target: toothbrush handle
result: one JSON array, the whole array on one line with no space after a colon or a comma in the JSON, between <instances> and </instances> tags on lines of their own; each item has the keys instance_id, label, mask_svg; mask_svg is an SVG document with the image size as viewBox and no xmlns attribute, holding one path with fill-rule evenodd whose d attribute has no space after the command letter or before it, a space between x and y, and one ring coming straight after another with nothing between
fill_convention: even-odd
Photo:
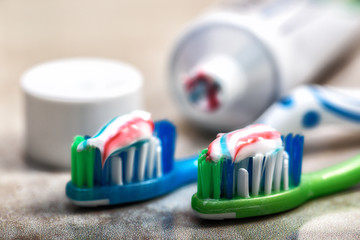
<instances>
[{"instance_id":1,"label":"toothbrush handle","mask_svg":"<svg viewBox=\"0 0 360 240\"><path fill-rule=\"evenodd\" d=\"M185 184L197 181L197 160L198 156L196 155L197 156L193 156L175 161L176 182L175 184L178 186L186 185Z\"/></svg>"},{"instance_id":2,"label":"toothbrush handle","mask_svg":"<svg viewBox=\"0 0 360 240\"><path fill-rule=\"evenodd\" d=\"M311 173L307 173L303 175L302 181L308 186L308 198L314 198L326 195L340 191L348 188L355 185L360 182L360 155L357 155L349 160L319 171Z\"/></svg>"},{"instance_id":3,"label":"toothbrush handle","mask_svg":"<svg viewBox=\"0 0 360 240\"><path fill-rule=\"evenodd\" d=\"M302 86L297 88L287 96L272 105L257 121L257 122L271 125L283 134L291 133L301 133L305 130L312 129L325 124L349 125L353 127L360 127L360 90L341 89L311 85L307 86Z\"/></svg>"}]
</instances>

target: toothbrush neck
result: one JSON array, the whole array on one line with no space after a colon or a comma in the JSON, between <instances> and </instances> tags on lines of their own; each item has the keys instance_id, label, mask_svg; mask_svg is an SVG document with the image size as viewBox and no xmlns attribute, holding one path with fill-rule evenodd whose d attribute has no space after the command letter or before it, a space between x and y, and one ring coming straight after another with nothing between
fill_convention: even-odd
<instances>
[{"instance_id":1,"label":"toothbrush neck","mask_svg":"<svg viewBox=\"0 0 360 240\"><path fill-rule=\"evenodd\" d=\"M360 155L358 155L349 160L325 169L316 172L304 174L301 180L303 182L300 184L304 184L308 185L308 195L309 199L323 196L329 194L337 192L355 185L360 182Z\"/></svg>"},{"instance_id":2,"label":"toothbrush neck","mask_svg":"<svg viewBox=\"0 0 360 240\"><path fill-rule=\"evenodd\" d=\"M175 162L175 166L176 176L180 176L176 178L176 185L179 186L183 185L187 183L193 182L197 180L197 159L198 155L184 159L180 159Z\"/></svg>"}]
</instances>

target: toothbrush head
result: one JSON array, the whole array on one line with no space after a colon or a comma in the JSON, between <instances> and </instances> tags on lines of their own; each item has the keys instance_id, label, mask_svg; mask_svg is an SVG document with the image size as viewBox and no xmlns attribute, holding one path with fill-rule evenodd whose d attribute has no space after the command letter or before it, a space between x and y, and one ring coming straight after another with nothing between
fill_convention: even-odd
<instances>
[{"instance_id":1,"label":"toothbrush head","mask_svg":"<svg viewBox=\"0 0 360 240\"><path fill-rule=\"evenodd\" d=\"M254 125L247 128L221 135L209 145L209 149L204 149L198 159L198 191L192 198L192 207L197 215L203 218L212 219L239 218L264 215L287 210L297 205L302 198L297 197L301 194L300 181L304 137L300 135L282 137L273 129L264 125Z\"/></svg>"},{"instance_id":2,"label":"toothbrush head","mask_svg":"<svg viewBox=\"0 0 360 240\"><path fill-rule=\"evenodd\" d=\"M301 183L298 185L289 184L289 190L282 189L279 191L272 191L271 194L261 193L257 196L244 197L235 195L230 199L222 197L218 199L211 197L205 198L199 192L193 195L191 204L196 214L201 218L217 220L228 218L243 218L278 213L292 209L299 206L309 200L331 194L348 188L360 183L360 155L359 155L333 166L314 172L302 174L301 179ZM289 156L289 164L293 160ZM297 158L296 153L292 156ZM289 172L289 177L293 174ZM300 149L298 145L296 149ZM199 175L200 183L201 180ZM293 143L297 145L298 143Z\"/></svg>"},{"instance_id":3,"label":"toothbrush head","mask_svg":"<svg viewBox=\"0 0 360 240\"><path fill-rule=\"evenodd\" d=\"M196 180L196 166L193 158L187 161L175 162L174 157L176 132L173 124L165 120L152 123L148 113L136 111L130 114L114 118L102 128L92 137L76 136L71 150L72 156L71 181L67 184L66 193L71 201L80 206L90 206L109 205L146 200L166 193L182 185Z\"/></svg>"}]
</instances>

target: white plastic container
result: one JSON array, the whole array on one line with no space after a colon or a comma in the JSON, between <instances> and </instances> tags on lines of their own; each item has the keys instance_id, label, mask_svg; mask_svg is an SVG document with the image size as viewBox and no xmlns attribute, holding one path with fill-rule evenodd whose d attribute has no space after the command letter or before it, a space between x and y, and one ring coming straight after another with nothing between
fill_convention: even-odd
<instances>
[{"instance_id":1,"label":"white plastic container","mask_svg":"<svg viewBox=\"0 0 360 240\"><path fill-rule=\"evenodd\" d=\"M292 0L277 0L275 1L226 1L221 7L202 16L189 27L176 44L172 54L169 70L169 77L172 93L180 110L184 113L186 117L203 127L219 131L227 131L239 128L251 123L261 115L267 107L285 93L299 84L311 81L319 73L348 49L358 38L360 27L360 15L354 2L340 1Z\"/></svg>"},{"instance_id":2,"label":"white plastic container","mask_svg":"<svg viewBox=\"0 0 360 240\"><path fill-rule=\"evenodd\" d=\"M30 69L22 77L21 82L25 97L26 155L32 160L43 165L61 168L70 168L71 164L70 154L71 146L75 135L93 135L104 124L116 116L128 113L137 109L143 109L143 96L142 92L143 80L141 73L135 68L122 62L107 59L91 58L74 58L57 60L41 64Z\"/></svg>"}]
</instances>

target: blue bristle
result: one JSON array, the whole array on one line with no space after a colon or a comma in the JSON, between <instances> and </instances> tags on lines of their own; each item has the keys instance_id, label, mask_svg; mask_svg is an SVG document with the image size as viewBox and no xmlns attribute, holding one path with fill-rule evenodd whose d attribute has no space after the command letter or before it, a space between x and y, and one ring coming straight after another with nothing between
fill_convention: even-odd
<instances>
[{"instance_id":1,"label":"blue bristle","mask_svg":"<svg viewBox=\"0 0 360 240\"><path fill-rule=\"evenodd\" d=\"M249 180L249 192L252 192L252 177L253 173L252 175L253 169L253 157L250 157L249 160L248 168Z\"/></svg>"},{"instance_id":2,"label":"blue bristle","mask_svg":"<svg viewBox=\"0 0 360 240\"><path fill-rule=\"evenodd\" d=\"M293 136L292 134L288 134L285 138L285 151L288 153L289 157L289 185L296 186L300 184L302 165L303 151L304 137L301 135L297 135Z\"/></svg>"},{"instance_id":3,"label":"blue bristle","mask_svg":"<svg viewBox=\"0 0 360 240\"><path fill-rule=\"evenodd\" d=\"M101 179L101 185L105 185L110 184L110 178L111 180L110 171L110 161L106 161L102 170Z\"/></svg>"},{"instance_id":4,"label":"blue bristle","mask_svg":"<svg viewBox=\"0 0 360 240\"><path fill-rule=\"evenodd\" d=\"M293 147L292 141L293 137L292 134L288 134L285 138L285 150L289 155L289 157L292 153L292 145Z\"/></svg>"},{"instance_id":5,"label":"blue bristle","mask_svg":"<svg viewBox=\"0 0 360 240\"><path fill-rule=\"evenodd\" d=\"M285 147L284 145L285 150L288 154L289 156L289 164L288 168L289 174L289 185L293 185L294 184L293 173L294 166L293 157L293 136L292 134L288 134L285 138Z\"/></svg>"},{"instance_id":6,"label":"blue bristle","mask_svg":"<svg viewBox=\"0 0 360 240\"><path fill-rule=\"evenodd\" d=\"M96 148L95 152L94 167L94 185L97 186L101 185L102 166L101 161L101 154L100 150Z\"/></svg>"},{"instance_id":7,"label":"blue bristle","mask_svg":"<svg viewBox=\"0 0 360 240\"><path fill-rule=\"evenodd\" d=\"M221 181L220 186L220 196L221 198L225 197L225 191L226 187L225 182L225 165L226 165L224 160L222 161L220 161L221 167L220 173L221 171L220 177Z\"/></svg>"},{"instance_id":8,"label":"blue bristle","mask_svg":"<svg viewBox=\"0 0 360 240\"><path fill-rule=\"evenodd\" d=\"M293 164L292 173L293 182L294 186L298 186L300 183L302 167L303 150L304 138L304 137L300 135L296 135L293 140L293 150L292 154L293 160L292 159Z\"/></svg>"},{"instance_id":9,"label":"blue bristle","mask_svg":"<svg viewBox=\"0 0 360 240\"><path fill-rule=\"evenodd\" d=\"M264 189L265 172L264 170L266 166L266 157L264 154L264 157L262 161L262 165L261 167L262 171L261 175L262 174L261 176L260 189Z\"/></svg>"},{"instance_id":10,"label":"blue bristle","mask_svg":"<svg viewBox=\"0 0 360 240\"><path fill-rule=\"evenodd\" d=\"M155 123L155 129L156 135L160 140L161 138L162 156L162 172L165 174L169 172L173 169L173 165L174 163L173 158L175 150L176 130L174 126L175 125L173 125L167 121L160 121Z\"/></svg>"},{"instance_id":11,"label":"blue bristle","mask_svg":"<svg viewBox=\"0 0 360 240\"><path fill-rule=\"evenodd\" d=\"M139 163L139 154L140 156L139 151L140 153L139 148L139 146L136 146L136 148L134 158L133 173L133 177L132 182L135 181L139 181L138 173Z\"/></svg>"},{"instance_id":12,"label":"blue bristle","mask_svg":"<svg viewBox=\"0 0 360 240\"><path fill-rule=\"evenodd\" d=\"M226 183L226 163L224 159L221 163L222 164L221 173L221 191L220 196L223 198L227 197L226 196L226 186L227 188Z\"/></svg>"},{"instance_id":13,"label":"blue bristle","mask_svg":"<svg viewBox=\"0 0 360 240\"><path fill-rule=\"evenodd\" d=\"M127 151L124 151L119 154L121 155L119 155L122 160L122 175L125 183L126 170L127 168L127 159L126 161L127 157Z\"/></svg>"},{"instance_id":14,"label":"blue bristle","mask_svg":"<svg viewBox=\"0 0 360 240\"><path fill-rule=\"evenodd\" d=\"M240 168L245 166L245 164L241 162L244 162L242 161L237 163L234 163L233 165L234 179L233 184L233 188L235 188L236 190L237 184L237 174L236 174L239 170Z\"/></svg>"},{"instance_id":15,"label":"blue bristle","mask_svg":"<svg viewBox=\"0 0 360 240\"><path fill-rule=\"evenodd\" d=\"M225 193L225 197L229 199L231 199L233 195L233 176L234 164L233 164L231 159L229 158L224 160L224 178L225 188L224 186Z\"/></svg>"},{"instance_id":16,"label":"blue bristle","mask_svg":"<svg viewBox=\"0 0 360 240\"><path fill-rule=\"evenodd\" d=\"M226 196L226 190L227 188L226 181L227 171L226 173L227 167L227 159L223 159L221 162L221 190L220 194L221 198L225 198Z\"/></svg>"},{"instance_id":17,"label":"blue bristle","mask_svg":"<svg viewBox=\"0 0 360 240\"><path fill-rule=\"evenodd\" d=\"M158 168L156 163L156 159L154 159L154 166L152 174L153 177L156 177L157 173L157 168Z\"/></svg>"}]
</instances>

